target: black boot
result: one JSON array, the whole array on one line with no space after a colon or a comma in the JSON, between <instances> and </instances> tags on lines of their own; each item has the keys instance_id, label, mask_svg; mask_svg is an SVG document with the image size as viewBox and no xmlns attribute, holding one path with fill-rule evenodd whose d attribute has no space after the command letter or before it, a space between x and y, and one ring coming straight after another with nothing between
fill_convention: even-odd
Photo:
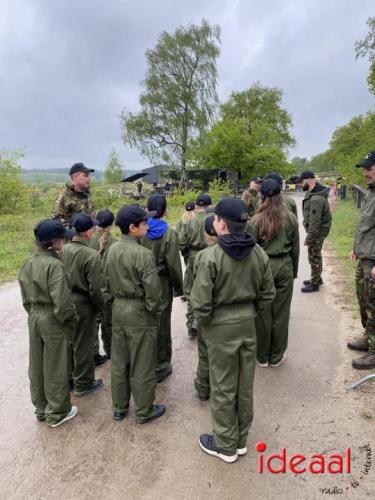
<instances>
[{"instance_id":1,"label":"black boot","mask_svg":"<svg viewBox=\"0 0 375 500\"><path fill-rule=\"evenodd\" d=\"M303 285L307 285L311 284L311 280L304 280L303 283ZM323 278L320 278L318 284L319 286L323 286L324 284L323 280L321 279Z\"/></svg>"},{"instance_id":2,"label":"black boot","mask_svg":"<svg viewBox=\"0 0 375 500\"><path fill-rule=\"evenodd\" d=\"M301 288L301 292L306 293L318 292L319 290L319 285L310 283L310 284L307 285Z\"/></svg>"}]
</instances>

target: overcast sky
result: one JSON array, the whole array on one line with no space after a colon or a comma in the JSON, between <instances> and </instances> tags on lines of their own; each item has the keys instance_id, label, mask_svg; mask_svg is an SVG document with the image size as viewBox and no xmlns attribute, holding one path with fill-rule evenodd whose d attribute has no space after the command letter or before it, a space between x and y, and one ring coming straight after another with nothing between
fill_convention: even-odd
<instances>
[{"instance_id":1,"label":"overcast sky","mask_svg":"<svg viewBox=\"0 0 375 500\"><path fill-rule=\"evenodd\" d=\"M140 83L145 74L145 49L154 47L161 31L173 32L178 25L199 24L203 17L222 28L221 55L218 62L220 99L225 100L231 92L244 90L259 80L263 85L280 87L284 93L284 106L292 113L297 144L290 154L309 157L325 150L334 129L348 122L352 116L368 111L375 103L375 98L368 93L366 80L369 68L368 60L355 61L354 42L364 37L368 31L367 18L375 15L375 0L194 0L0 0L0 149L25 148L26 157L22 165L28 168L68 167L76 161L84 161L88 166L103 169L111 149L115 147L126 170L149 167L148 160L122 145L118 115L124 107L137 112Z\"/></svg>"}]
</instances>

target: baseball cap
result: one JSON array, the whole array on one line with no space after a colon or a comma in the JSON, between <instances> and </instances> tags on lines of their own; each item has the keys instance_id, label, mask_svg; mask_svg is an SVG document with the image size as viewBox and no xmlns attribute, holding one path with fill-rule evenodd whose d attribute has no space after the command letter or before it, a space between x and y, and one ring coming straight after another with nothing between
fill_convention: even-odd
<instances>
[{"instance_id":1,"label":"baseball cap","mask_svg":"<svg viewBox=\"0 0 375 500\"><path fill-rule=\"evenodd\" d=\"M242 223L246 222L249 218L249 216L245 204L239 198L229 197L220 200L215 209L215 214L222 218L226 219L233 222Z\"/></svg>"},{"instance_id":2,"label":"baseball cap","mask_svg":"<svg viewBox=\"0 0 375 500\"><path fill-rule=\"evenodd\" d=\"M114 221L114 215L111 211L107 209L103 209L103 210L98 211L96 215L96 219L99 221L98 225L103 228L104 228L108 227L112 225Z\"/></svg>"},{"instance_id":3,"label":"baseball cap","mask_svg":"<svg viewBox=\"0 0 375 500\"><path fill-rule=\"evenodd\" d=\"M277 181L281 186L283 182L283 179L281 175L275 172L270 172L265 176L265 180L269 179L273 179Z\"/></svg>"},{"instance_id":4,"label":"baseball cap","mask_svg":"<svg viewBox=\"0 0 375 500\"><path fill-rule=\"evenodd\" d=\"M301 173L300 178L301 181L307 179L314 179L315 177L314 172L308 170Z\"/></svg>"},{"instance_id":5,"label":"baseball cap","mask_svg":"<svg viewBox=\"0 0 375 500\"><path fill-rule=\"evenodd\" d=\"M62 223L60 219L46 219L41 221L35 226L34 230L34 234L37 240L42 241L48 241L56 239L62 239L64 238L71 239L76 233L73 231L65 228Z\"/></svg>"},{"instance_id":6,"label":"baseball cap","mask_svg":"<svg viewBox=\"0 0 375 500\"><path fill-rule=\"evenodd\" d=\"M128 228L132 224L136 224L142 221L146 221L149 218L156 217L156 211L151 211L147 212L138 205L130 205L120 208L117 214L115 223L120 227L120 229L124 228Z\"/></svg>"},{"instance_id":7,"label":"baseball cap","mask_svg":"<svg viewBox=\"0 0 375 500\"><path fill-rule=\"evenodd\" d=\"M160 218L164 213L166 211L167 205L166 197L160 194L154 194L156 195L151 195L148 199L147 205L147 209L149 213L155 211L156 215L155 216Z\"/></svg>"},{"instance_id":8,"label":"baseball cap","mask_svg":"<svg viewBox=\"0 0 375 500\"><path fill-rule=\"evenodd\" d=\"M262 183L261 188L261 194L265 197L271 197L280 194L281 190L281 188L280 183L276 180L272 178L268 179L267 179Z\"/></svg>"},{"instance_id":9,"label":"baseball cap","mask_svg":"<svg viewBox=\"0 0 375 500\"><path fill-rule=\"evenodd\" d=\"M77 232L78 233L82 233L89 230L90 229L96 225L100 225L98 220L93 218L89 215L85 213L79 213L74 215L73 215L70 220L70 225L74 227Z\"/></svg>"},{"instance_id":10,"label":"baseball cap","mask_svg":"<svg viewBox=\"0 0 375 500\"><path fill-rule=\"evenodd\" d=\"M189 201L185 203L185 210L188 211L193 211L195 208L195 202L193 201Z\"/></svg>"},{"instance_id":11,"label":"baseball cap","mask_svg":"<svg viewBox=\"0 0 375 500\"><path fill-rule=\"evenodd\" d=\"M207 194L202 194L197 196L195 203L198 206L208 206L212 204L212 200L211 197Z\"/></svg>"},{"instance_id":12,"label":"baseball cap","mask_svg":"<svg viewBox=\"0 0 375 500\"><path fill-rule=\"evenodd\" d=\"M375 151L371 151L373 152L369 152L364 158L364 159L357 164L356 165L357 168L361 167L365 168L369 168L375 165Z\"/></svg>"},{"instance_id":13,"label":"baseball cap","mask_svg":"<svg viewBox=\"0 0 375 500\"><path fill-rule=\"evenodd\" d=\"M69 174L70 176L74 174L74 173L81 172L90 173L96 171L93 169L89 169L82 163L75 163L71 168L69 172Z\"/></svg>"}]
</instances>

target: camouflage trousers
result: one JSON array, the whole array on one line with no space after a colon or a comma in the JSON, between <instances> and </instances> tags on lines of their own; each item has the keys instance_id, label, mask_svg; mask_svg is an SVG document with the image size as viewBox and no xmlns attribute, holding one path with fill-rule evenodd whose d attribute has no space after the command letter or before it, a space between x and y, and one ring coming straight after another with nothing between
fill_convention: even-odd
<instances>
[{"instance_id":1,"label":"camouflage trousers","mask_svg":"<svg viewBox=\"0 0 375 500\"><path fill-rule=\"evenodd\" d=\"M375 352L375 281L371 275L371 271L375 264L375 260L359 259L355 276L357 297L359 305L362 324L365 330L364 336L365 336L364 340L368 342L370 351Z\"/></svg>"},{"instance_id":2,"label":"camouflage trousers","mask_svg":"<svg viewBox=\"0 0 375 500\"><path fill-rule=\"evenodd\" d=\"M322 255L321 251L324 240L323 239L319 240L315 240L308 245L308 260L311 267L311 284L319 284L322 272L323 267L322 266Z\"/></svg>"}]
</instances>

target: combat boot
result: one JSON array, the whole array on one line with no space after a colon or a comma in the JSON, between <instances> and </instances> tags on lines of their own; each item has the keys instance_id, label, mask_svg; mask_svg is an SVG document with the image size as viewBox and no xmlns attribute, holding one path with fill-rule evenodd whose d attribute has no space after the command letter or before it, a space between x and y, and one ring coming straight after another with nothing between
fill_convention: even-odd
<instances>
[{"instance_id":1,"label":"combat boot","mask_svg":"<svg viewBox=\"0 0 375 500\"><path fill-rule=\"evenodd\" d=\"M311 284L311 283L301 288L301 292L303 293L307 293L318 292L319 290L319 285L317 284Z\"/></svg>"},{"instance_id":2,"label":"combat boot","mask_svg":"<svg viewBox=\"0 0 375 500\"><path fill-rule=\"evenodd\" d=\"M368 351L364 356L363 356L359 358L352 360L352 366L357 369L367 370L375 368L375 352Z\"/></svg>"},{"instance_id":3,"label":"combat boot","mask_svg":"<svg viewBox=\"0 0 375 500\"><path fill-rule=\"evenodd\" d=\"M366 339L354 339L352 340L347 342L347 347L350 349L359 351L363 351L367 352L368 350L368 343Z\"/></svg>"},{"instance_id":4,"label":"combat boot","mask_svg":"<svg viewBox=\"0 0 375 500\"><path fill-rule=\"evenodd\" d=\"M303 285L307 285L311 284L311 280L304 280L303 283ZM323 286L324 284L323 280L321 279L323 278L320 278L318 284L319 286Z\"/></svg>"}]
</instances>

